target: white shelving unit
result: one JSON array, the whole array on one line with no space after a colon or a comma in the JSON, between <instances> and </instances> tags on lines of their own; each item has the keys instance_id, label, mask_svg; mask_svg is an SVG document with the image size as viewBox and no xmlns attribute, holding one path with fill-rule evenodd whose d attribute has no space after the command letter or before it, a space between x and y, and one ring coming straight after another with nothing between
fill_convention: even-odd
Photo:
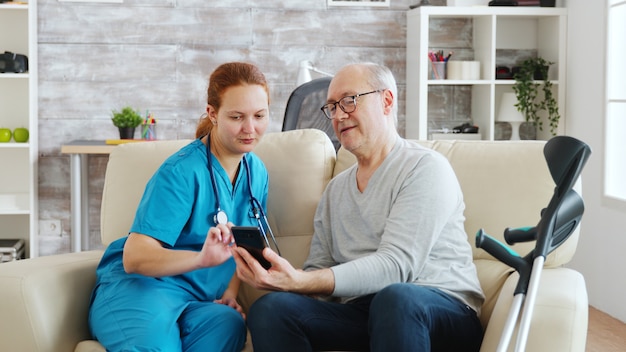
<instances>
[{"instance_id":1,"label":"white shelving unit","mask_svg":"<svg viewBox=\"0 0 626 352\"><path fill-rule=\"evenodd\" d=\"M29 69L27 73L0 73L0 127L14 129L20 127L29 128L29 139L27 143L18 143L13 140L0 144L0 162L2 166L0 172L0 239L23 239L26 244L25 257L34 257L38 255L38 195L37 168L38 150L37 68L37 19L36 0L31 0L30 3L0 3L0 53L7 51L28 56Z\"/></svg>"},{"instance_id":2,"label":"white shelving unit","mask_svg":"<svg viewBox=\"0 0 626 352\"><path fill-rule=\"evenodd\" d=\"M471 117L474 124L478 126L483 139L494 140L495 116L498 110L501 96L505 92L512 92L513 79L497 79L495 74L498 61L498 50L504 49L523 50L535 50L538 56L555 63L549 67L549 77L553 84L553 94L557 98L561 117L557 134L563 134L565 121L566 27L566 8L516 7L464 7L428 6L407 11L407 43L406 138L423 139L430 139L428 108L428 90L438 85L462 85L471 87ZM434 49L429 41L430 23L433 19L454 19L463 18L471 20L473 27L473 60L481 61L480 80L430 80L428 76L428 52ZM544 122L544 131L537 131L537 139L547 139L551 137L548 123Z\"/></svg>"}]
</instances>

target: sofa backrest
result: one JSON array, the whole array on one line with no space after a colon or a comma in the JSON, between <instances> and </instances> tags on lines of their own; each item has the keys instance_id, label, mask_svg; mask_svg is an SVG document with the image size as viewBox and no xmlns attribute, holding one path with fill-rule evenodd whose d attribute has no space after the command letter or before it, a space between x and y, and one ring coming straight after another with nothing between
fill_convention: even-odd
<instances>
[{"instance_id":1,"label":"sofa backrest","mask_svg":"<svg viewBox=\"0 0 626 352\"><path fill-rule=\"evenodd\" d=\"M190 142L192 140L169 140L167 141L151 141L122 144L113 149L110 154L106 170L101 205L101 220L100 225L102 242L105 246L117 239L127 235L133 221L137 206L143 194L145 186L148 181L165 159Z\"/></svg>"},{"instance_id":2,"label":"sofa backrest","mask_svg":"<svg viewBox=\"0 0 626 352\"><path fill-rule=\"evenodd\" d=\"M312 129L267 133L254 151L266 164L270 178L270 186L268 202L268 218L274 232L281 242L286 242L285 246L296 247L292 242L301 242L302 253L295 255L285 253L287 258L301 265L308 252L308 246L313 230L312 220L316 205L333 172L336 155L334 147L324 132ZM156 141L123 144L113 149L109 157L105 177L101 207L101 242L106 245L123 236L127 235L135 215L136 208L143 194L145 185L164 160L193 140L178 140Z\"/></svg>"},{"instance_id":3,"label":"sofa backrest","mask_svg":"<svg viewBox=\"0 0 626 352\"><path fill-rule=\"evenodd\" d=\"M422 145L440 152L449 160L459 180L463 193L466 206L465 214L466 218L465 225L468 241L472 244L474 259L495 259L481 249L475 249L475 236L478 230L482 228L490 235L504 243L503 232L508 227L534 226L539 222L541 210L547 206L553 194L555 186L543 155L544 141L461 141L442 140L440 141L415 141ZM570 261L575 252L578 241L579 229L577 229L566 242L548 256L545 267L560 266ZM356 161L353 155L340 147L338 154L334 175L338 174ZM515 244L512 248L522 256L534 248L534 242ZM580 191L580 181L575 188Z\"/></svg>"}]
</instances>

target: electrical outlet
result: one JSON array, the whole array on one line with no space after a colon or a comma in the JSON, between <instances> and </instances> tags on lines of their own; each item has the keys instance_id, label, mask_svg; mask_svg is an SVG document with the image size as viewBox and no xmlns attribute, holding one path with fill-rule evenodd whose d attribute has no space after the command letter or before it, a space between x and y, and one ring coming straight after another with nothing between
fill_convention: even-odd
<instances>
[{"instance_id":1,"label":"electrical outlet","mask_svg":"<svg viewBox=\"0 0 626 352\"><path fill-rule=\"evenodd\" d=\"M60 220L39 220L39 234L42 236L61 236L62 233L61 222Z\"/></svg>"}]
</instances>

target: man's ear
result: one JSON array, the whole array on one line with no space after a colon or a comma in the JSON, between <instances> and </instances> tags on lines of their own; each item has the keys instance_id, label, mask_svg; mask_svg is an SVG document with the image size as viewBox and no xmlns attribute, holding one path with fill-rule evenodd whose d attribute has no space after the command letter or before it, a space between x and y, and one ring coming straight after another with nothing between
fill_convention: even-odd
<instances>
[{"instance_id":1,"label":"man's ear","mask_svg":"<svg viewBox=\"0 0 626 352\"><path fill-rule=\"evenodd\" d=\"M383 92L383 103L384 113L389 116L392 112L393 106L396 102L393 93L390 89L385 89Z\"/></svg>"}]
</instances>

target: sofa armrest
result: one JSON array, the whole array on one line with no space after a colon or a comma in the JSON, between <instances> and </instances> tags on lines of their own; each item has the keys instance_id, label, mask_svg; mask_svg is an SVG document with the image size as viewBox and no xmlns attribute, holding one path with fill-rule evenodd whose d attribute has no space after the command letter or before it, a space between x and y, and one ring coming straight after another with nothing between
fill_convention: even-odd
<instances>
[{"instance_id":1,"label":"sofa armrest","mask_svg":"<svg viewBox=\"0 0 626 352\"><path fill-rule=\"evenodd\" d=\"M588 298L584 278L580 273L571 269L561 267L545 269L542 272L537 295L526 348L527 351L576 352L585 352L588 321ZM513 292L518 281L519 275L515 272L506 281L501 291L488 324L480 351L496 351L513 299ZM515 346L515 334L509 347ZM514 331L518 331L518 325Z\"/></svg>"},{"instance_id":2,"label":"sofa armrest","mask_svg":"<svg viewBox=\"0 0 626 352\"><path fill-rule=\"evenodd\" d=\"M102 255L102 250L47 256L0 264L0 311L2 315L0 322L0 341L2 341L2 349L8 351L37 351L42 352L73 351L79 341L90 338L87 320L90 297L95 281L95 270Z\"/></svg>"}]
</instances>

